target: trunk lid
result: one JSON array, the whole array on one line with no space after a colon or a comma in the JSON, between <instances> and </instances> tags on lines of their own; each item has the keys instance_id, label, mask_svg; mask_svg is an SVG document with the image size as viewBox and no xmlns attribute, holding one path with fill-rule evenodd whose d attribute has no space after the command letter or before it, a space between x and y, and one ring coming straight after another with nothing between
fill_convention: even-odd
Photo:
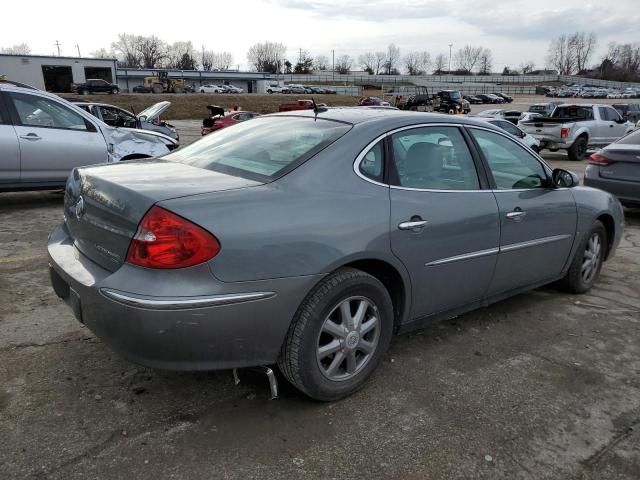
<instances>
[{"instance_id":1,"label":"trunk lid","mask_svg":"<svg viewBox=\"0 0 640 480\"><path fill-rule=\"evenodd\" d=\"M138 223L151 206L160 201L180 197L261 185L262 183L244 178L163 160L141 160L126 163L103 165L74 169L67 182L64 203L65 222L78 250L93 261L109 271L116 271L125 260L130 241L137 229Z\"/></svg>"},{"instance_id":2,"label":"trunk lid","mask_svg":"<svg viewBox=\"0 0 640 480\"><path fill-rule=\"evenodd\" d=\"M633 182L640 182L640 147L637 145L613 144L610 148L603 149L600 153L613 162L608 165L603 165L599 167L600 176L604 178Z\"/></svg>"}]
</instances>

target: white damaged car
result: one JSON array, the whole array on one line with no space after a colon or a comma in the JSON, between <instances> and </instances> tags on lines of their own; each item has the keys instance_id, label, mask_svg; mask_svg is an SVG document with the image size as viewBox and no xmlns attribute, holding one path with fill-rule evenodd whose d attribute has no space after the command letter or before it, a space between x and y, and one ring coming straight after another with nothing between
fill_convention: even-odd
<instances>
[{"instance_id":1,"label":"white damaged car","mask_svg":"<svg viewBox=\"0 0 640 480\"><path fill-rule=\"evenodd\" d=\"M178 141L161 133L136 129L109 126L99 119L58 96L41 91L28 86L0 80L0 151L2 155L0 163L0 191L48 189L64 187L67 177L73 168L93 164L161 156L178 147Z\"/></svg>"}]
</instances>

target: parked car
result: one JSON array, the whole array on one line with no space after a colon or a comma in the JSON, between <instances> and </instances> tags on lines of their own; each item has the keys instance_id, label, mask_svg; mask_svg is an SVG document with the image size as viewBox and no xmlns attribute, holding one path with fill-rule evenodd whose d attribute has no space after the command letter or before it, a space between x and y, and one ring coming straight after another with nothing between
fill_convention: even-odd
<instances>
[{"instance_id":1,"label":"parked car","mask_svg":"<svg viewBox=\"0 0 640 480\"><path fill-rule=\"evenodd\" d=\"M118 94L120 90L117 84L110 83L102 79L88 79L83 83L73 83L70 88L71 92L86 95L98 93Z\"/></svg>"},{"instance_id":2,"label":"parked car","mask_svg":"<svg viewBox=\"0 0 640 480\"><path fill-rule=\"evenodd\" d=\"M284 94L289 93L289 89L287 86L283 86L278 84L269 84L271 85L267 86L266 91L268 94L277 93L282 93Z\"/></svg>"},{"instance_id":3,"label":"parked car","mask_svg":"<svg viewBox=\"0 0 640 480\"><path fill-rule=\"evenodd\" d=\"M465 114L470 113L470 105L468 101L464 100L460 91L454 90L441 90L436 95L433 104L434 111L437 111L445 113L450 113L454 112L460 107Z\"/></svg>"},{"instance_id":4,"label":"parked car","mask_svg":"<svg viewBox=\"0 0 640 480\"><path fill-rule=\"evenodd\" d=\"M349 108L267 115L230 127L156 160L76 169L65 186L64 221L48 238L48 259L54 291L68 304L76 317L116 352L137 363L156 368L179 370L207 370L277 364L285 378L307 395L325 401L341 399L360 388L384 358L393 334L419 328L557 280L575 294L587 291L596 283L603 262L614 255L624 230L622 205L609 192L577 186L578 176L562 169L552 170L543 160L499 128L463 117L379 109Z\"/></svg>"},{"instance_id":5,"label":"parked car","mask_svg":"<svg viewBox=\"0 0 640 480\"><path fill-rule=\"evenodd\" d=\"M305 86L297 84L288 84L287 87L288 93L297 94L303 94L307 93L307 90Z\"/></svg>"},{"instance_id":6,"label":"parked car","mask_svg":"<svg viewBox=\"0 0 640 480\"><path fill-rule=\"evenodd\" d=\"M204 84L199 87L199 92L202 93L225 93L225 89L221 86L210 84Z\"/></svg>"},{"instance_id":7,"label":"parked car","mask_svg":"<svg viewBox=\"0 0 640 480\"><path fill-rule=\"evenodd\" d=\"M171 102L164 101L155 104L136 115L121 108L111 105L98 103L80 102L72 102L77 106L98 118L108 125L114 127L122 127L155 131L161 133L179 141L179 136L175 127L164 121L159 117L171 106Z\"/></svg>"},{"instance_id":8,"label":"parked car","mask_svg":"<svg viewBox=\"0 0 640 480\"><path fill-rule=\"evenodd\" d=\"M244 91L242 88L232 85L225 85L227 92L227 93L238 94L244 93Z\"/></svg>"},{"instance_id":9,"label":"parked car","mask_svg":"<svg viewBox=\"0 0 640 480\"><path fill-rule=\"evenodd\" d=\"M484 101L476 96L465 95L464 94L463 99L467 101L471 104L482 104L483 102Z\"/></svg>"},{"instance_id":10,"label":"parked car","mask_svg":"<svg viewBox=\"0 0 640 480\"><path fill-rule=\"evenodd\" d=\"M546 103L538 103L534 104L529 107L528 112L538 113L544 116L549 116L558 105L562 105L564 102L548 102Z\"/></svg>"},{"instance_id":11,"label":"parked car","mask_svg":"<svg viewBox=\"0 0 640 480\"><path fill-rule=\"evenodd\" d=\"M612 193L625 205L632 207L640 207L640 130L636 130L608 145L590 156L590 163L585 170L584 185L596 188Z\"/></svg>"},{"instance_id":12,"label":"parked car","mask_svg":"<svg viewBox=\"0 0 640 480\"><path fill-rule=\"evenodd\" d=\"M282 112L313 109L314 107L314 101L307 99L297 100L295 103L287 103L278 105L278 111ZM315 106L326 106L323 104L318 104Z\"/></svg>"},{"instance_id":13,"label":"parked car","mask_svg":"<svg viewBox=\"0 0 640 480\"><path fill-rule=\"evenodd\" d=\"M481 99L483 104L489 104L504 103L504 100L492 95L488 94L477 94L476 97L480 99Z\"/></svg>"},{"instance_id":14,"label":"parked car","mask_svg":"<svg viewBox=\"0 0 640 480\"><path fill-rule=\"evenodd\" d=\"M132 92L135 93L152 93L152 88L147 85L143 84L139 85L137 85L132 88Z\"/></svg>"},{"instance_id":15,"label":"parked car","mask_svg":"<svg viewBox=\"0 0 640 480\"><path fill-rule=\"evenodd\" d=\"M512 103L513 101L513 97L503 93L499 92L493 92L493 95L503 99L505 103Z\"/></svg>"},{"instance_id":16,"label":"parked car","mask_svg":"<svg viewBox=\"0 0 640 480\"><path fill-rule=\"evenodd\" d=\"M622 119L619 113L609 105L566 104L557 107L550 116L529 122L521 122L520 125L523 130L540 140L540 147L555 150L567 150L569 159L575 161L584 159L589 148L604 146L614 141L629 132L633 127Z\"/></svg>"},{"instance_id":17,"label":"parked car","mask_svg":"<svg viewBox=\"0 0 640 480\"><path fill-rule=\"evenodd\" d=\"M214 105L207 105L210 115L203 120L201 131L202 136L206 135L212 132L252 119L259 115L258 113L246 111L237 111L227 112L221 107Z\"/></svg>"},{"instance_id":18,"label":"parked car","mask_svg":"<svg viewBox=\"0 0 640 480\"><path fill-rule=\"evenodd\" d=\"M48 189L62 187L73 168L85 165L107 162L115 162L137 158L161 156L178 146L177 141L160 133L136 129L111 127L87 112L58 96L31 88L20 87L9 82L0 82L0 149L2 160L0 168L0 191Z\"/></svg>"},{"instance_id":19,"label":"parked car","mask_svg":"<svg viewBox=\"0 0 640 480\"><path fill-rule=\"evenodd\" d=\"M545 116L539 113L531 112L522 112L517 124L518 127L520 127L520 123L527 122L539 119Z\"/></svg>"},{"instance_id":20,"label":"parked car","mask_svg":"<svg viewBox=\"0 0 640 480\"><path fill-rule=\"evenodd\" d=\"M510 121L502 118L494 118L488 117L484 118L480 117L485 121L500 128L513 136L537 153L540 151L540 141L532 136L524 132Z\"/></svg>"},{"instance_id":21,"label":"parked car","mask_svg":"<svg viewBox=\"0 0 640 480\"><path fill-rule=\"evenodd\" d=\"M481 112L476 116L483 117L491 117L503 119L508 121L515 125L517 124L520 119L522 112L513 110L493 109L489 109Z\"/></svg>"},{"instance_id":22,"label":"parked car","mask_svg":"<svg viewBox=\"0 0 640 480\"><path fill-rule=\"evenodd\" d=\"M640 120L640 104L613 104L612 107L615 108L624 120L636 123Z\"/></svg>"},{"instance_id":23,"label":"parked car","mask_svg":"<svg viewBox=\"0 0 640 480\"><path fill-rule=\"evenodd\" d=\"M368 97L363 97L359 100L358 105L361 106L375 106L373 105L382 106L390 106L389 102L387 102L378 97L372 96L366 96Z\"/></svg>"}]
</instances>

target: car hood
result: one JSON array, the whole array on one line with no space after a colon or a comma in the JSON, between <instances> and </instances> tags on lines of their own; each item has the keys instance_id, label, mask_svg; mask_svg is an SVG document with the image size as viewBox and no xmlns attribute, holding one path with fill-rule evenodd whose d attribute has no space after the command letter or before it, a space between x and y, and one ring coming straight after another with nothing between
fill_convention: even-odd
<instances>
[{"instance_id":1,"label":"car hood","mask_svg":"<svg viewBox=\"0 0 640 480\"><path fill-rule=\"evenodd\" d=\"M171 102L167 101L163 101L155 104L140 112L137 117L140 121L142 117L146 117L146 121L151 122L159 118L161 114L167 110L171 106Z\"/></svg>"},{"instance_id":2,"label":"car hood","mask_svg":"<svg viewBox=\"0 0 640 480\"><path fill-rule=\"evenodd\" d=\"M108 146L111 161L118 161L123 158L130 155L145 155L151 157L157 157L166 154L172 149L178 146L178 142L172 138L161 133L152 131L119 127L111 127L104 124L101 128Z\"/></svg>"}]
</instances>

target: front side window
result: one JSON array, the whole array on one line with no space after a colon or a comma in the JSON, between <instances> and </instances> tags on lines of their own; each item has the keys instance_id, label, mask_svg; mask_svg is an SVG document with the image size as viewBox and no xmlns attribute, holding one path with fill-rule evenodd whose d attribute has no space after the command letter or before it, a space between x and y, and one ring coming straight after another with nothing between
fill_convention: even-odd
<instances>
[{"instance_id":1,"label":"front side window","mask_svg":"<svg viewBox=\"0 0 640 480\"><path fill-rule=\"evenodd\" d=\"M137 121L135 117L124 111L117 108L111 107L107 107L103 106L100 107L103 121L109 125L116 127L124 127L135 128L137 124Z\"/></svg>"},{"instance_id":2,"label":"front side window","mask_svg":"<svg viewBox=\"0 0 640 480\"><path fill-rule=\"evenodd\" d=\"M547 184L547 176L544 168L540 162L515 141L496 133L473 128L471 131L487 161L498 190L526 189L535 188L544 188Z\"/></svg>"},{"instance_id":3,"label":"front side window","mask_svg":"<svg viewBox=\"0 0 640 480\"><path fill-rule=\"evenodd\" d=\"M243 122L221 130L214 135L210 135L195 143L162 158L183 163L196 167L262 180L274 179L299 164L305 161L334 142L350 129L351 125L340 122L306 117L260 117L248 122Z\"/></svg>"},{"instance_id":4,"label":"front side window","mask_svg":"<svg viewBox=\"0 0 640 480\"><path fill-rule=\"evenodd\" d=\"M462 134L457 127L423 127L399 132L392 135L392 144L396 179L392 178L392 183L402 187L435 190L474 190L479 189L479 180L473 159Z\"/></svg>"},{"instance_id":5,"label":"front side window","mask_svg":"<svg viewBox=\"0 0 640 480\"><path fill-rule=\"evenodd\" d=\"M10 93L9 95L17 112L21 125L54 128L88 131L88 124L82 116L57 102L40 96L18 93Z\"/></svg>"}]
</instances>

